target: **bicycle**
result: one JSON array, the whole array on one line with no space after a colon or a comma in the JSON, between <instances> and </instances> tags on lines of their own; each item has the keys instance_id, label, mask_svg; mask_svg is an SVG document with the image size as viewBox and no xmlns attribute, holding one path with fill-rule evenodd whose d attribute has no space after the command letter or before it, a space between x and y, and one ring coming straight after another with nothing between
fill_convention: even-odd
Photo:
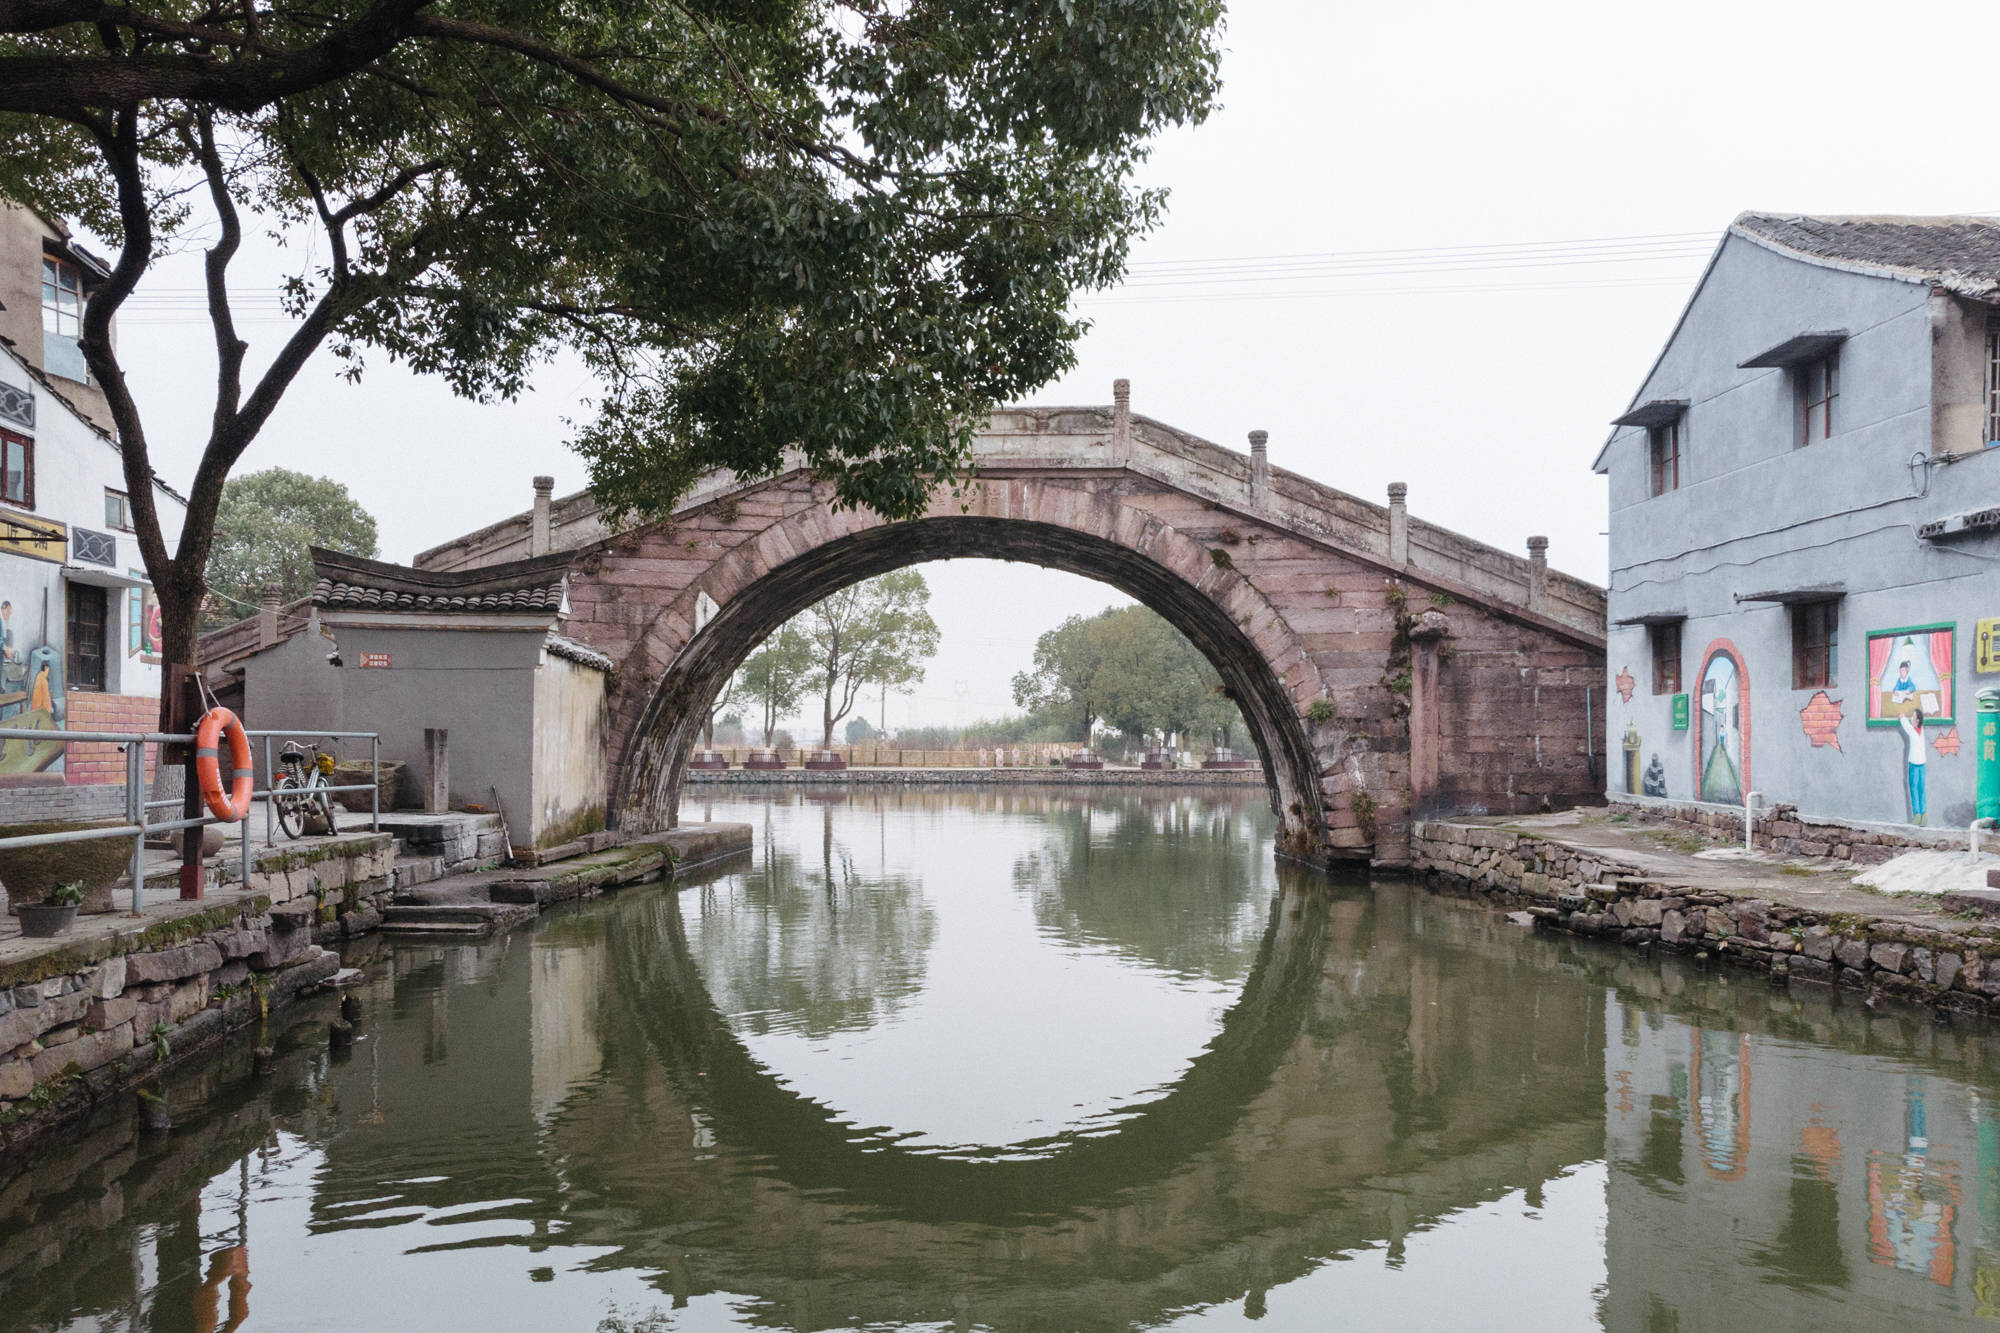
<instances>
[{"instance_id":1,"label":"bicycle","mask_svg":"<svg viewBox=\"0 0 2000 1333\"><path fill-rule=\"evenodd\" d=\"M324 833L332 833L335 829L332 799L326 789L335 766L335 756L321 751L316 741L308 749L289 741L278 756L284 772L274 784L272 794L278 824L289 838L304 837L312 823L322 824Z\"/></svg>"}]
</instances>

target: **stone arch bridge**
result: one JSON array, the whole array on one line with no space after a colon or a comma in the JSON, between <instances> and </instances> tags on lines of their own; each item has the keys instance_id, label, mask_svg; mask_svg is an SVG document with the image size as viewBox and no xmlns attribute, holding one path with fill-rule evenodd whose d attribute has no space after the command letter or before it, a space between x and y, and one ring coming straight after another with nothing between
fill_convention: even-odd
<instances>
[{"instance_id":1,"label":"stone arch bridge","mask_svg":"<svg viewBox=\"0 0 2000 1333\"><path fill-rule=\"evenodd\" d=\"M1400 484L1381 507L1269 465L1262 431L1246 456L1130 413L1123 380L1113 407L1004 408L980 431L960 486L940 489L927 515L905 523L831 506L832 488L800 465L758 480L718 474L702 483L670 518L614 531L586 493L555 500L539 478L534 509L417 556L418 568L454 572L570 549L566 633L614 661L605 759L610 822L625 830L672 824L688 756L712 699L745 657L786 619L851 582L916 562L955 557L1007 558L1065 570L1107 582L1153 608L1188 636L1217 668L1251 728L1281 824L1280 847L1301 859L1405 860L1412 815L1450 811L1524 812L1590 800L1602 791L1586 693L1604 682L1604 591L1546 568L1546 540L1532 539L1525 559L1409 517Z\"/></svg>"}]
</instances>

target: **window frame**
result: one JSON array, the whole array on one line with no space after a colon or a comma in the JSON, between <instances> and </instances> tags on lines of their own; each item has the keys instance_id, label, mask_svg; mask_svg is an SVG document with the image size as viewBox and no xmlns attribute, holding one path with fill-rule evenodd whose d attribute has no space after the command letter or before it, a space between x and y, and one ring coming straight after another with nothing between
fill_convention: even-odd
<instances>
[{"instance_id":1,"label":"window frame","mask_svg":"<svg viewBox=\"0 0 2000 1333\"><path fill-rule=\"evenodd\" d=\"M1654 696L1675 695L1683 692L1683 655L1684 621L1676 619L1671 621L1655 621L1647 624L1651 670L1651 691ZM1671 668L1663 682L1662 663L1669 655L1662 652L1663 643L1671 647Z\"/></svg>"},{"instance_id":2,"label":"window frame","mask_svg":"<svg viewBox=\"0 0 2000 1333\"><path fill-rule=\"evenodd\" d=\"M1837 688L1838 668L1840 598L1793 602L1788 608L1791 630L1793 689L1798 690L1823 690Z\"/></svg>"},{"instance_id":3,"label":"window frame","mask_svg":"<svg viewBox=\"0 0 2000 1333\"><path fill-rule=\"evenodd\" d=\"M107 527L119 532L134 533L136 529L133 524L131 503L129 494L115 488L105 487L106 507L105 520ZM118 517L113 517L112 507L114 499L117 504Z\"/></svg>"},{"instance_id":4,"label":"window frame","mask_svg":"<svg viewBox=\"0 0 2000 1333\"><path fill-rule=\"evenodd\" d=\"M34 439L0 427L0 502L31 511L35 509L35 496ZM6 452L16 444L21 448L23 461L22 473L23 481L22 494L18 497L10 493L7 486Z\"/></svg>"},{"instance_id":5,"label":"window frame","mask_svg":"<svg viewBox=\"0 0 2000 1333\"><path fill-rule=\"evenodd\" d=\"M1821 357L1800 363L1796 369L1796 400L1798 412L1799 434L1795 447L1806 447L1814 443L1831 439L1834 433L1834 412L1839 394L1839 353L1837 349ZM1821 396L1815 397L1815 377L1819 377L1819 388L1823 389ZM1815 430L1815 414L1819 417L1817 436Z\"/></svg>"},{"instance_id":6,"label":"window frame","mask_svg":"<svg viewBox=\"0 0 2000 1333\"><path fill-rule=\"evenodd\" d=\"M110 664L109 641L111 618L110 600L104 587L66 580L65 629L65 690L81 692L107 692L110 687ZM79 630L89 626L80 624L79 607L94 605L97 611L96 629L97 633L96 677L93 682L83 665L85 661L79 645Z\"/></svg>"},{"instance_id":7,"label":"window frame","mask_svg":"<svg viewBox=\"0 0 2000 1333\"><path fill-rule=\"evenodd\" d=\"M1681 414L1666 422L1647 427L1649 498L1655 498L1681 489L1681 475L1684 450L1683 423L1686 415ZM1664 485L1663 475L1670 464L1672 480ZM1670 447L1663 452L1663 441Z\"/></svg>"},{"instance_id":8,"label":"window frame","mask_svg":"<svg viewBox=\"0 0 2000 1333\"><path fill-rule=\"evenodd\" d=\"M76 263L61 256L44 252L42 257L44 266L41 284L42 325L45 336L49 334L80 340L80 326L85 297L82 268ZM61 303L65 292L74 298L74 308L66 313ZM62 326L66 318L73 326L65 330ZM65 275L69 280L69 285L64 284Z\"/></svg>"}]
</instances>

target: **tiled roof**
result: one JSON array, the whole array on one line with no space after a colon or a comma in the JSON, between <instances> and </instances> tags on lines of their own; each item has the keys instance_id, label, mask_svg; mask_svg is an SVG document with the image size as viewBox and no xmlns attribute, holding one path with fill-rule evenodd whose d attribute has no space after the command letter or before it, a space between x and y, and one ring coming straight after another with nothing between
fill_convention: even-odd
<instances>
[{"instance_id":1,"label":"tiled roof","mask_svg":"<svg viewBox=\"0 0 2000 1333\"><path fill-rule=\"evenodd\" d=\"M613 663L610 657L573 640L551 633L545 643L546 650L553 655L607 672L612 669Z\"/></svg>"},{"instance_id":2,"label":"tiled roof","mask_svg":"<svg viewBox=\"0 0 2000 1333\"><path fill-rule=\"evenodd\" d=\"M1731 230L1811 262L1933 283L1974 296L1991 299L2000 294L2000 219L1972 216L1816 216L1745 213L1737 218Z\"/></svg>"},{"instance_id":3,"label":"tiled roof","mask_svg":"<svg viewBox=\"0 0 2000 1333\"><path fill-rule=\"evenodd\" d=\"M557 614L563 609L567 568L574 554L568 552L500 565L450 572L425 571L312 547L311 554L319 577L312 594L313 605L330 609L359 609L456 614Z\"/></svg>"}]
</instances>

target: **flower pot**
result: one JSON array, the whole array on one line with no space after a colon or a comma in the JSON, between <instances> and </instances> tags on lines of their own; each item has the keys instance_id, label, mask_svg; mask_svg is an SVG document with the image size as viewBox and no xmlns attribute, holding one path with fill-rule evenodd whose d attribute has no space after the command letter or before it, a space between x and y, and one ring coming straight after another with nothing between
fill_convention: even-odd
<instances>
[{"instance_id":1,"label":"flower pot","mask_svg":"<svg viewBox=\"0 0 2000 1333\"><path fill-rule=\"evenodd\" d=\"M17 909L21 921L22 935L29 938L44 938L57 936L67 933L73 925L78 911L76 904L53 905L43 904L23 904Z\"/></svg>"}]
</instances>

